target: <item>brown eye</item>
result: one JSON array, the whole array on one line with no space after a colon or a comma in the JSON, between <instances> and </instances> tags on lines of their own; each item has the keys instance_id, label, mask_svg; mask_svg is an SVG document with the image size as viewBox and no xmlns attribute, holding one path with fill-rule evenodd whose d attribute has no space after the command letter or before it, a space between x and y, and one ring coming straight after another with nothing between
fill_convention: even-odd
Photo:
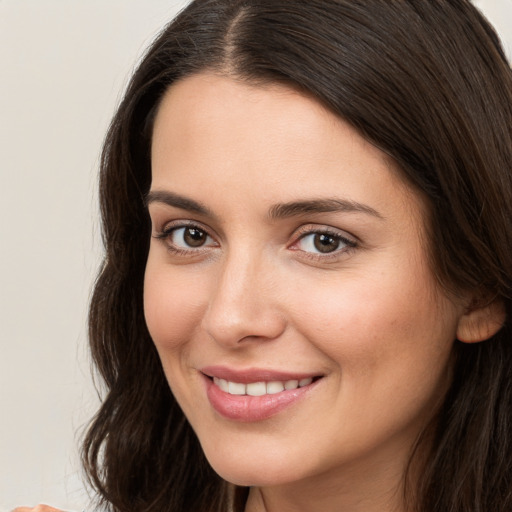
<instances>
[{"instance_id":1,"label":"brown eye","mask_svg":"<svg viewBox=\"0 0 512 512\"><path fill-rule=\"evenodd\" d=\"M193 227L184 228L183 239L186 244L191 247L201 247L206 242L207 236L205 232L197 228Z\"/></svg>"},{"instance_id":2,"label":"brown eye","mask_svg":"<svg viewBox=\"0 0 512 512\"><path fill-rule=\"evenodd\" d=\"M314 236L313 242L314 246L319 252L323 253L327 253L332 252L338 249L340 245L340 239L331 235L327 234L317 234L312 235Z\"/></svg>"},{"instance_id":3,"label":"brown eye","mask_svg":"<svg viewBox=\"0 0 512 512\"><path fill-rule=\"evenodd\" d=\"M160 237L160 238L165 239L167 244L170 247L185 251L189 250L198 249L207 246L214 246L215 244L214 240L210 237L206 231L196 226L183 226L179 227L172 227L164 231Z\"/></svg>"},{"instance_id":4,"label":"brown eye","mask_svg":"<svg viewBox=\"0 0 512 512\"><path fill-rule=\"evenodd\" d=\"M320 255L341 252L356 246L356 242L337 234L326 231L322 232L314 231L308 233L301 237L297 243L297 248L306 253Z\"/></svg>"}]
</instances>

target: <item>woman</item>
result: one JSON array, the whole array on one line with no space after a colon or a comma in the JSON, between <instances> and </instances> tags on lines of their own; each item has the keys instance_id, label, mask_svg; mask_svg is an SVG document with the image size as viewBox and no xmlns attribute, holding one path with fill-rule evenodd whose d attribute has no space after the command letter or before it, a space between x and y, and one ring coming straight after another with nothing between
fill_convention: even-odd
<instances>
[{"instance_id":1,"label":"woman","mask_svg":"<svg viewBox=\"0 0 512 512\"><path fill-rule=\"evenodd\" d=\"M106 509L118 511L390 511L441 512L510 511L512 507L512 385L512 339L510 329L512 214L512 75L494 31L470 3L462 0L365 0L204 0L191 3L158 37L136 71L111 126L103 154L100 191L106 256L90 308L90 337L93 357L106 385L106 398L84 441L84 465Z\"/></svg>"}]
</instances>

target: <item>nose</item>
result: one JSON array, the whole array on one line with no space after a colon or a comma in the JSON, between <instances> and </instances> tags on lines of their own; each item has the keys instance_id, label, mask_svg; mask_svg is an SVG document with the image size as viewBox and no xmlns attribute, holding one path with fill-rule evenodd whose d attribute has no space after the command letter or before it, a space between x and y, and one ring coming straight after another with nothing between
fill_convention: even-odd
<instances>
[{"instance_id":1,"label":"nose","mask_svg":"<svg viewBox=\"0 0 512 512\"><path fill-rule=\"evenodd\" d=\"M230 348L238 348L243 342L254 341L266 341L278 338L285 329L286 323L284 313L278 303L282 286L275 270L277 265L265 261L262 255L251 255L238 253L226 258L220 266L217 278L213 284L209 303L202 320L202 328L218 343Z\"/></svg>"}]
</instances>

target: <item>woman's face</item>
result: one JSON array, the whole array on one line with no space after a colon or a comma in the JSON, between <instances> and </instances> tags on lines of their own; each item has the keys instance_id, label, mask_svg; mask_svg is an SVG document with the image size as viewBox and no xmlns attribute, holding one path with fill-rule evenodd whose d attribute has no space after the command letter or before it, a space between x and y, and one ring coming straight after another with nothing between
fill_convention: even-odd
<instances>
[{"instance_id":1,"label":"woman's face","mask_svg":"<svg viewBox=\"0 0 512 512\"><path fill-rule=\"evenodd\" d=\"M148 201L152 224L152 236L145 278L145 316L172 391L194 429L213 468L226 479L239 484L260 486L305 482L330 475L387 473L397 476L403 469L413 442L439 402L450 379L450 353L463 307L451 301L438 287L427 262L424 229L424 205L418 194L402 181L389 158L311 98L283 86L252 86L219 76L204 74L185 79L169 89L156 117L152 150L152 183Z\"/></svg>"}]
</instances>

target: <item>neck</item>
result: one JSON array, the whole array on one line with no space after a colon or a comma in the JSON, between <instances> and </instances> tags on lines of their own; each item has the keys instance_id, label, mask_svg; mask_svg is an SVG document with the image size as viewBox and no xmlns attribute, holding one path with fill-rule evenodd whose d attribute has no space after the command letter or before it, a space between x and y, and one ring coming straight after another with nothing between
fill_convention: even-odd
<instances>
[{"instance_id":1,"label":"neck","mask_svg":"<svg viewBox=\"0 0 512 512\"><path fill-rule=\"evenodd\" d=\"M405 512L400 504L401 498L400 494L397 490L391 489L386 493L379 495L371 493L357 495L352 492L346 494L338 492L329 495L303 492L299 493L283 492L283 489L273 489L251 488L245 512L361 512Z\"/></svg>"},{"instance_id":2,"label":"neck","mask_svg":"<svg viewBox=\"0 0 512 512\"><path fill-rule=\"evenodd\" d=\"M345 468L340 468L335 472L318 475L314 478L281 485L251 488L244 512L406 512L403 487L405 463L389 465L389 458L384 466L379 464L371 465L354 463Z\"/></svg>"}]
</instances>

